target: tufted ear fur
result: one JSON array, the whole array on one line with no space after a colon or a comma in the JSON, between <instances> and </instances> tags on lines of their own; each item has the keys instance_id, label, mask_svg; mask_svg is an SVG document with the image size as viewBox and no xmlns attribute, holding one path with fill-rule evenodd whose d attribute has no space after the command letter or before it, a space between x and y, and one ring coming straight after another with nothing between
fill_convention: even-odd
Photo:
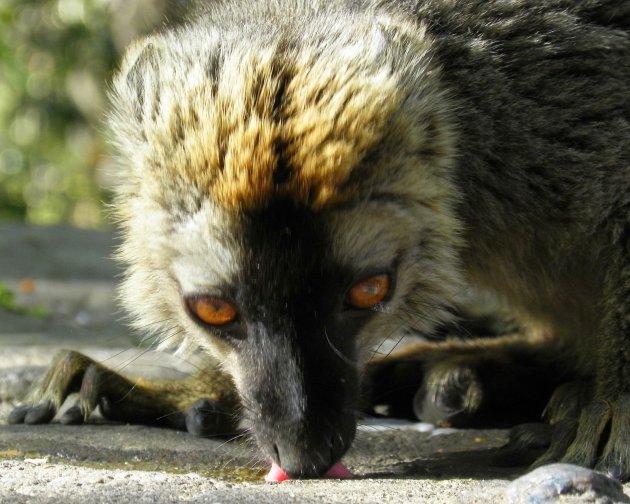
<instances>
[{"instance_id":1,"label":"tufted ear fur","mask_svg":"<svg viewBox=\"0 0 630 504\"><path fill-rule=\"evenodd\" d=\"M138 143L146 140L145 129L147 121L154 120L159 111L161 86L160 69L160 50L152 37L138 41L129 48L121 64L120 70L114 80L111 96L113 113L110 119L110 130L119 132L115 141L124 149L126 141Z\"/></svg>"},{"instance_id":2,"label":"tufted ear fur","mask_svg":"<svg viewBox=\"0 0 630 504\"><path fill-rule=\"evenodd\" d=\"M142 48L130 68L125 72L124 70L127 94L134 109L134 116L140 124L148 117L154 116L159 108L160 90L160 75L158 50L153 42L148 42ZM135 54L130 54L126 62Z\"/></svg>"}]
</instances>

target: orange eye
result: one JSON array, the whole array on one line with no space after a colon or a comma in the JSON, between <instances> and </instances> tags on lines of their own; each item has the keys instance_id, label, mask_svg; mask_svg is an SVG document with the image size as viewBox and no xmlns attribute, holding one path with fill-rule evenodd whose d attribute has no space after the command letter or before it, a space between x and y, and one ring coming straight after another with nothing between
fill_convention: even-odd
<instances>
[{"instance_id":1,"label":"orange eye","mask_svg":"<svg viewBox=\"0 0 630 504\"><path fill-rule=\"evenodd\" d=\"M363 309L371 308L381 302L388 295L390 288L390 277L386 274L381 274L360 281L353 285L347 294L347 301L352 307Z\"/></svg>"},{"instance_id":2,"label":"orange eye","mask_svg":"<svg viewBox=\"0 0 630 504\"><path fill-rule=\"evenodd\" d=\"M229 302L220 298L209 296L198 296L187 300L188 307L191 311L198 319L207 324L219 326L233 322L236 318L237 312L234 306Z\"/></svg>"}]
</instances>

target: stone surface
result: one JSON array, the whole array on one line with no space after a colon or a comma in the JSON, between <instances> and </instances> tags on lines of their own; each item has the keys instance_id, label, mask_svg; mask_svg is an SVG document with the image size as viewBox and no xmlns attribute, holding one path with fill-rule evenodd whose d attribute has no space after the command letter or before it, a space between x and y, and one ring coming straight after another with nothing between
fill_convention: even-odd
<instances>
[{"instance_id":1,"label":"stone surface","mask_svg":"<svg viewBox=\"0 0 630 504\"><path fill-rule=\"evenodd\" d=\"M39 426L0 426L0 502L15 495L28 501L67 498L100 502L169 502L189 500L203 502L420 502L498 502L503 488L515 471L491 467L490 458L494 449L505 441L504 431L441 431L420 432L410 427L400 430L390 428L371 431L371 426L359 433L356 444L343 460L356 477L351 480L290 481L274 485L264 483L263 478L270 464L244 442L195 438L187 433L145 427L114 424L95 424L71 427L54 424Z\"/></svg>"}]
</instances>

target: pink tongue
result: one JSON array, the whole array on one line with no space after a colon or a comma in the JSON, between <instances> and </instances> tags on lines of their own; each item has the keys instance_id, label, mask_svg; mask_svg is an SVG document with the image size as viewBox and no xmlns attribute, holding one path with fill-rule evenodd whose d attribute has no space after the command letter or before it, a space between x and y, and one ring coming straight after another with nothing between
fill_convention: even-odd
<instances>
[{"instance_id":1,"label":"pink tongue","mask_svg":"<svg viewBox=\"0 0 630 504\"><path fill-rule=\"evenodd\" d=\"M329 469L325 475L326 478L337 479L348 479L353 477L353 475L347 467L340 462L337 462Z\"/></svg>"},{"instance_id":2,"label":"pink tongue","mask_svg":"<svg viewBox=\"0 0 630 504\"><path fill-rule=\"evenodd\" d=\"M352 473L339 461L332 466L324 476L325 478L338 479L347 479L353 477ZM265 477L265 482L282 482L291 479L281 467L274 462L273 461L270 471Z\"/></svg>"}]
</instances>

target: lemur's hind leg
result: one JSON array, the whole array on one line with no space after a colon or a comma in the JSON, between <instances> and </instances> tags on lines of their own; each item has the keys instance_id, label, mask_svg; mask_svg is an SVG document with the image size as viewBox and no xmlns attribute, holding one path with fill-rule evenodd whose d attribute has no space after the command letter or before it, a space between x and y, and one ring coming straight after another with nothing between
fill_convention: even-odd
<instances>
[{"instance_id":1,"label":"lemur's hind leg","mask_svg":"<svg viewBox=\"0 0 630 504\"><path fill-rule=\"evenodd\" d=\"M41 424L51 422L70 393L79 392L78 401L61 416L60 422L66 424L79 424L85 422L98 405L106 418L130 423L152 425L188 431L201 436L228 434L237 431L235 413L238 403L236 393L230 379L224 374L216 370L211 370L180 380L163 380L149 381L124 377L82 354L72 351L62 351L55 357L51 366L37 386L29 393L23 405L17 407L9 416L8 423Z\"/></svg>"}]
</instances>

